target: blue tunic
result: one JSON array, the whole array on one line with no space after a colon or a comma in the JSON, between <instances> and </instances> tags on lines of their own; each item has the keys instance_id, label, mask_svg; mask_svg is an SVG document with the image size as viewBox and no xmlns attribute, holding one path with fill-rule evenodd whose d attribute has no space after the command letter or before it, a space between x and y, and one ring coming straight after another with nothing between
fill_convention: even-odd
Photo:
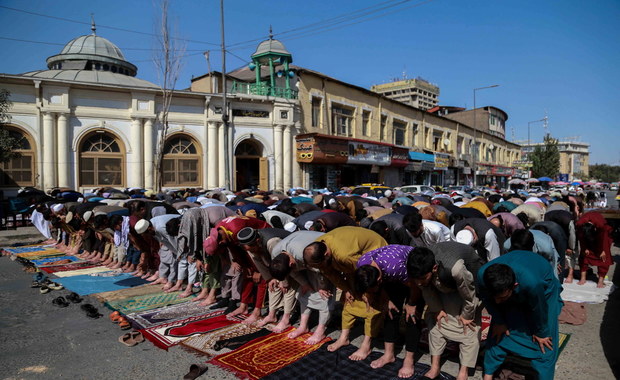
<instances>
[{"instance_id":1,"label":"blue tunic","mask_svg":"<svg viewBox=\"0 0 620 380\"><path fill-rule=\"evenodd\" d=\"M509 352L531 360L532 367L538 372L540 380L553 379L555 366L557 360L559 336L558 327L558 318L563 304L560 297L561 286L547 260L535 253L526 251L513 251L497 258L486 264L479 270L477 281L481 299L492 317L491 330L495 324L505 324L510 332L509 336L504 335L498 343L490 334L487 340L487 348L484 361L484 374L493 374L501 365ZM484 282L484 273L489 266L494 264L505 264L512 268L515 274L517 285L510 299L504 303L496 304L487 291ZM533 341L533 334L541 338L552 337L553 350L545 349L544 355L538 344Z\"/></svg>"}]
</instances>

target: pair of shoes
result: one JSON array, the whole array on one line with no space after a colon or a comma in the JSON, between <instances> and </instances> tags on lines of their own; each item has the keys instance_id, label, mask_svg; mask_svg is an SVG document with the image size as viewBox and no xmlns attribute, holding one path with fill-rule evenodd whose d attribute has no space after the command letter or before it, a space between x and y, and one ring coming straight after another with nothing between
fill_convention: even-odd
<instances>
[{"instance_id":1,"label":"pair of shoes","mask_svg":"<svg viewBox=\"0 0 620 380\"><path fill-rule=\"evenodd\" d=\"M182 378L185 380L193 380L205 373L208 369L207 365L201 364L191 364L189 372Z\"/></svg>"},{"instance_id":2,"label":"pair of shoes","mask_svg":"<svg viewBox=\"0 0 620 380\"><path fill-rule=\"evenodd\" d=\"M73 292L71 293L65 297L67 300L73 303L80 303L82 300L82 298L76 293Z\"/></svg>"},{"instance_id":3,"label":"pair of shoes","mask_svg":"<svg viewBox=\"0 0 620 380\"><path fill-rule=\"evenodd\" d=\"M45 294L50 292L52 290L46 285L40 285L39 289L41 294Z\"/></svg>"},{"instance_id":4,"label":"pair of shoes","mask_svg":"<svg viewBox=\"0 0 620 380\"><path fill-rule=\"evenodd\" d=\"M119 337L119 342L124 344L127 346L132 347L142 342L144 342L144 336L138 331L133 331L128 333L127 333Z\"/></svg>"},{"instance_id":5,"label":"pair of shoes","mask_svg":"<svg viewBox=\"0 0 620 380\"><path fill-rule=\"evenodd\" d=\"M211 310L213 310L221 308L228 307L230 302L230 298L221 298L221 299L211 306L208 308Z\"/></svg>"},{"instance_id":6,"label":"pair of shoes","mask_svg":"<svg viewBox=\"0 0 620 380\"><path fill-rule=\"evenodd\" d=\"M114 311L109 315L109 319L114 323L119 323L119 321L122 317L121 313L118 311Z\"/></svg>"},{"instance_id":7,"label":"pair of shoes","mask_svg":"<svg viewBox=\"0 0 620 380\"><path fill-rule=\"evenodd\" d=\"M99 313L97 308L90 304L85 304L80 306L81 309L86 312L86 316L92 319L97 319L99 318L103 315Z\"/></svg>"},{"instance_id":8,"label":"pair of shoes","mask_svg":"<svg viewBox=\"0 0 620 380\"><path fill-rule=\"evenodd\" d=\"M62 308L69 306L69 304L65 299L64 297L57 297L51 302L56 306Z\"/></svg>"}]
</instances>

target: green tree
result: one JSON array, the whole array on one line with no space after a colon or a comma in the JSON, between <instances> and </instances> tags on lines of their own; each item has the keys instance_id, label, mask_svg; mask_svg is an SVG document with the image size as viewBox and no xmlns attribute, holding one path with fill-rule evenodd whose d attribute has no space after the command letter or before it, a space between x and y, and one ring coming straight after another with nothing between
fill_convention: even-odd
<instances>
[{"instance_id":1,"label":"green tree","mask_svg":"<svg viewBox=\"0 0 620 380\"><path fill-rule=\"evenodd\" d=\"M604 182L615 182L620 181L620 166L615 166L604 164L595 164L589 166L589 176L594 179Z\"/></svg>"},{"instance_id":2,"label":"green tree","mask_svg":"<svg viewBox=\"0 0 620 380\"><path fill-rule=\"evenodd\" d=\"M5 89L0 89L0 163L7 162L13 158L18 157L20 154L14 151L20 144L20 140L12 136L5 126L10 120L11 118L7 111L12 107L12 103L10 100L10 92Z\"/></svg>"},{"instance_id":3,"label":"green tree","mask_svg":"<svg viewBox=\"0 0 620 380\"><path fill-rule=\"evenodd\" d=\"M534 150L530 155L530 159L532 162L532 171L533 177L537 178L547 176L545 177L555 178L559 172L560 162L560 155L558 147L558 140L554 138L548 133L544 138L544 144L541 146L536 146Z\"/></svg>"}]
</instances>

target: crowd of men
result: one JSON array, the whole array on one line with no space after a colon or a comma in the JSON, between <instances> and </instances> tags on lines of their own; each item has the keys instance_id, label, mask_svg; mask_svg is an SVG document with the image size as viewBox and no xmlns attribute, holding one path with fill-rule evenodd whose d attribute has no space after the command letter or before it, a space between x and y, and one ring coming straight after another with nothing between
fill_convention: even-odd
<instances>
[{"instance_id":1,"label":"crowd of men","mask_svg":"<svg viewBox=\"0 0 620 380\"><path fill-rule=\"evenodd\" d=\"M491 379L510 352L530 360L540 379L552 379L558 352L558 316L563 305L560 296L562 282L586 283L589 267L596 267L597 286L602 287L611 259L611 229L598 211L584 211L584 198L566 191L537 193L438 193L432 197L389 190L381 194L354 196L345 189L337 193L294 190L287 192L174 191L157 194L139 189L126 190L100 189L84 195L67 189L57 189L49 196L32 190L21 194L37 204L31 220L39 230L65 252L144 278L183 298L198 293L194 300L206 308L225 308L230 317L246 313L245 324L272 325L272 331L282 332L296 320L295 313L299 313L298 327L288 334L292 339L315 329L305 343L316 344L326 336L328 323L337 311L342 318L340 336L327 347L332 352L350 343L350 332L356 320L364 320L363 343L348 359L362 361L371 353L375 337L384 340L384 354L369 365L376 369L396 360L395 344L404 340L406 355L398 377L412 376L423 325L428 328L428 342L432 365L426 376L432 379L440 374L440 358L449 340L460 343L460 369L457 379L466 379L477 360L481 343L481 316L484 308L492 318L484 353L484 380ZM319 314L317 326L310 326L312 312ZM581 275L574 279L576 267Z\"/></svg>"}]
</instances>

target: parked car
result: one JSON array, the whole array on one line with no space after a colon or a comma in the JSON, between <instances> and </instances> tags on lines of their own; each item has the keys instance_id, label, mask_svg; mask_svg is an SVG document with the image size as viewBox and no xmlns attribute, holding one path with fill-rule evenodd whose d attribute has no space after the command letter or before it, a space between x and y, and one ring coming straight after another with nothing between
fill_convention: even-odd
<instances>
[{"instance_id":1,"label":"parked car","mask_svg":"<svg viewBox=\"0 0 620 380\"><path fill-rule=\"evenodd\" d=\"M474 190L471 187L467 186L450 186L444 189L444 191L448 193L458 191L466 193L470 193Z\"/></svg>"},{"instance_id":2,"label":"parked car","mask_svg":"<svg viewBox=\"0 0 620 380\"><path fill-rule=\"evenodd\" d=\"M406 185L408 186L404 186L395 188L395 190L398 190L407 193L417 193L432 196L437 192L431 186L423 185Z\"/></svg>"},{"instance_id":3,"label":"parked car","mask_svg":"<svg viewBox=\"0 0 620 380\"><path fill-rule=\"evenodd\" d=\"M366 194L369 196L380 197L384 196L385 191L392 189L390 187L378 184L363 184L356 187L352 190L351 194L357 195L361 195Z\"/></svg>"}]
</instances>

